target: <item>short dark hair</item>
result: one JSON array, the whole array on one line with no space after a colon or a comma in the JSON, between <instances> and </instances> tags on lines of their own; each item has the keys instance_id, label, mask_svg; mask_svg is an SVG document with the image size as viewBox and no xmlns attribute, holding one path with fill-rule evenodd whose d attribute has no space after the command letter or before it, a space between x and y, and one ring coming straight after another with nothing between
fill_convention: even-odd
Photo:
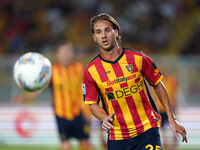
<instances>
[{"instance_id":1,"label":"short dark hair","mask_svg":"<svg viewBox=\"0 0 200 150\"><path fill-rule=\"evenodd\" d=\"M121 43L120 28L120 27L116 20L111 16L105 13L100 13L102 14L99 14L93 17L90 21L90 28L92 35L94 32L94 25L97 21L101 20L105 20L109 21L112 25L115 31L116 28L118 31L118 37L116 38L119 45Z\"/></svg>"}]
</instances>

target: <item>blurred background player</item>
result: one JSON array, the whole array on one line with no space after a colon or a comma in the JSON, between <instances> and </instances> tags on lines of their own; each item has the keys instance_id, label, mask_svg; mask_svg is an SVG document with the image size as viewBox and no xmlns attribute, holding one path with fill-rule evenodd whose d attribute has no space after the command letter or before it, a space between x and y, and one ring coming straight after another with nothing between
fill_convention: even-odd
<instances>
[{"instance_id":1,"label":"blurred background player","mask_svg":"<svg viewBox=\"0 0 200 150\"><path fill-rule=\"evenodd\" d=\"M85 67L81 63L72 61L74 54L72 45L68 43L69 44L63 44L58 46L56 53L58 60L57 62L53 64L53 72L51 84L54 102L54 107L60 135L62 143L63 150L67 150L70 149L70 145L69 138L72 137L79 139L80 145L81 150L89 150L88 136L89 138L89 124L86 123L90 121L90 117L88 117L89 109L84 106L82 102L82 86L81 88L82 80L82 73ZM82 117L85 116L86 120Z\"/></svg>"},{"instance_id":2,"label":"blurred background player","mask_svg":"<svg viewBox=\"0 0 200 150\"><path fill-rule=\"evenodd\" d=\"M82 74L84 69L84 65L79 62L73 61L74 56L73 45L70 43L63 42L58 44L55 52L56 60L52 65L52 77L49 86L51 90L53 102L53 106L57 123L59 134L61 140L62 150L70 150L71 147L70 138L73 137L79 140L79 146L80 150L90 150L90 145L88 139L89 139L90 127L90 116L91 118L90 112L88 106L83 104L82 89ZM17 95L14 97L14 101L20 102L32 99L40 94L43 90L40 91L23 95Z\"/></svg>"}]
</instances>

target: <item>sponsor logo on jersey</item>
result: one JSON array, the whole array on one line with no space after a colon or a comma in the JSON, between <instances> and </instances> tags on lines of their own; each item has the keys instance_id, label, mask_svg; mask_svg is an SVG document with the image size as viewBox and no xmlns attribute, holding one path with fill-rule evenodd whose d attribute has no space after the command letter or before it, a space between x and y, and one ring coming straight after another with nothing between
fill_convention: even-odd
<instances>
[{"instance_id":1,"label":"sponsor logo on jersey","mask_svg":"<svg viewBox=\"0 0 200 150\"><path fill-rule=\"evenodd\" d=\"M141 81L129 87L126 87L112 92L108 92L106 93L108 100L116 100L123 97L127 97L138 92L142 90L144 86L142 79Z\"/></svg>"},{"instance_id":2,"label":"sponsor logo on jersey","mask_svg":"<svg viewBox=\"0 0 200 150\"><path fill-rule=\"evenodd\" d=\"M111 86L112 85L121 83L126 82L129 80L130 80L136 77L136 74L133 74L133 75L126 77L122 76L124 77L121 77L117 78L112 81L107 81L107 86Z\"/></svg>"}]
</instances>

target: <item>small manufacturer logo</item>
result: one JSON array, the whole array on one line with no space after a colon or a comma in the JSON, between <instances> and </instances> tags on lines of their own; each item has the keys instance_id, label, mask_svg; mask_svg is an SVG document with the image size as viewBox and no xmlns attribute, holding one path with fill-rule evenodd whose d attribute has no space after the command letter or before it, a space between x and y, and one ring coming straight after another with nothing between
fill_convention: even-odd
<instances>
[{"instance_id":1,"label":"small manufacturer logo","mask_svg":"<svg viewBox=\"0 0 200 150\"><path fill-rule=\"evenodd\" d=\"M130 64L126 66L126 68L131 74L133 71L133 66L134 65Z\"/></svg>"},{"instance_id":2,"label":"small manufacturer logo","mask_svg":"<svg viewBox=\"0 0 200 150\"><path fill-rule=\"evenodd\" d=\"M101 74L102 76L108 74L112 72L110 70Z\"/></svg>"},{"instance_id":3,"label":"small manufacturer logo","mask_svg":"<svg viewBox=\"0 0 200 150\"><path fill-rule=\"evenodd\" d=\"M156 76L159 72L159 70L157 69L154 70L154 75Z\"/></svg>"}]
</instances>

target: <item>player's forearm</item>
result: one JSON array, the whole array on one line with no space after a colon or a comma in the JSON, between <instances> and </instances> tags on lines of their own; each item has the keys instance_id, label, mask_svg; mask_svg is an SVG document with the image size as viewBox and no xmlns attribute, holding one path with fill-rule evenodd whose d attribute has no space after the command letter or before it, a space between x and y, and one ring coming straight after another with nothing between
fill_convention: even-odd
<instances>
[{"instance_id":1,"label":"player's forearm","mask_svg":"<svg viewBox=\"0 0 200 150\"><path fill-rule=\"evenodd\" d=\"M97 104L90 104L89 107L91 112L93 116L102 121L108 116L104 109Z\"/></svg>"},{"instance_id":2,"label":"player's forearm","mask_svg":"<svg viewBox=\"0 0 200 150\"><path fill-rule=\"evenodd\" d=\"M158 85L154 87L156 93L160 101L165 109L166 112L168 116L169 121L172 120L176 119L176 118L172 110L172 109L169 98L167 91L163 83L161 82L159 83L158 84Z\"/></svg>"}]
</instances>

